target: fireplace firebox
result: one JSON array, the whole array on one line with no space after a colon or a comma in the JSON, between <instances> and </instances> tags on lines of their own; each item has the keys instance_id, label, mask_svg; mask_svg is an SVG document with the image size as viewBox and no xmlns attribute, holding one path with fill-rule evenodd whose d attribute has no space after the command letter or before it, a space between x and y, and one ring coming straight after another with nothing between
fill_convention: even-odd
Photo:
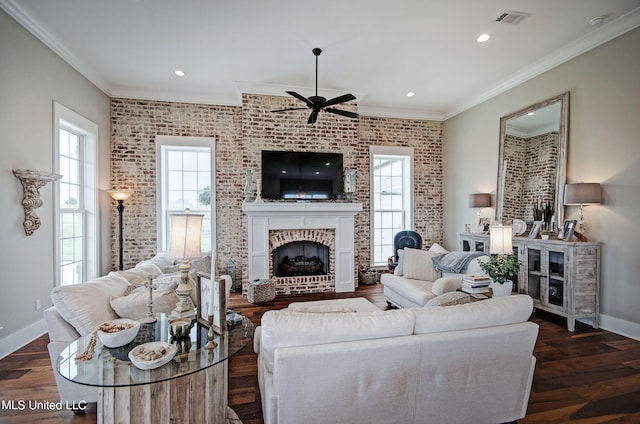
<instances>
[{"instance_id":1,"label":"fireplace firebox","mask_svg":"<svg viewBox=\"0 0 640 424\"><path fill-rule=\"evenodd\" d=\"M321 243L307 240L300 240L287 243L274 249L272 253L272 261L274 269L274 275L277 277L300 276L319 275L326 275L330 272L328 268L330 251L329 247Z\"/></svg>"}]
</instances>

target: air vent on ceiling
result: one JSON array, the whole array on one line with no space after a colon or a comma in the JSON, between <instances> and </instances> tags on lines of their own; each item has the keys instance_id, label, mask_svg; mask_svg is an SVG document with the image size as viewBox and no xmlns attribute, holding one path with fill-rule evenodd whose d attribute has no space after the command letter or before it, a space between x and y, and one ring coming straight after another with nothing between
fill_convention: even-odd
<instances>
[{"instance_id":1,"label":"air vent on ceiling","mask_svg":"<svg viewBox=\"0 0 640 424\"><path fill-rule=\"evenodd\" d=\"M515 25L519 23L530 15L524 12L508 11L504 11L497 19L496 17L496 22L511 24Z\"/></svg>"}]
</instances>

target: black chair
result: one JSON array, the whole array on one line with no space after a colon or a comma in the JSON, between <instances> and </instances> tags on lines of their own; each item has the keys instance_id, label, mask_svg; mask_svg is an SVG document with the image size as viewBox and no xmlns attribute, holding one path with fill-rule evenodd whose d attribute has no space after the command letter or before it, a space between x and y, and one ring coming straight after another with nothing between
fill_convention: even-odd
<instances>
[{"instance_id":1,"label":"black chair","mask_svg":"<svg viewBox=\"0 0 640 424\"><path fill-rule=\"evenodd\" d=\"M422 237L417 232L410 230L405 230L399 232L395 234L394 239L394 256L388 257L388 266L389 270L393 270L397 267L399 258L398 250L408 248L422 249Z\"/></svg>"}]
</instances>

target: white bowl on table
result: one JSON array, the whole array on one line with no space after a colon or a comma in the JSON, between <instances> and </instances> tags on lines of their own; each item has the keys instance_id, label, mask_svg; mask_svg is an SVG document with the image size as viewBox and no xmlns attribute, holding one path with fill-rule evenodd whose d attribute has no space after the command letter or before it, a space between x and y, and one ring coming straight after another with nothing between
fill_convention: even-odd
<instances>
[{"instance_id":1,"label":"white bowl on table","mask_svg":"<svg viewBox=\"0 0 640 424\"><path fill-rule=\"evenodd\" d=\"M107 321L99 326L97 332L97 336L104 345L109 348L113 348L123 346L134 340L138 333L140 326L139 322L132 320L122 318L124 319L116 319ZM119 331L107 332L102 330L106 326L118 326L129 327L127 328L123 328Z\"/></svg>"}]
</instances>

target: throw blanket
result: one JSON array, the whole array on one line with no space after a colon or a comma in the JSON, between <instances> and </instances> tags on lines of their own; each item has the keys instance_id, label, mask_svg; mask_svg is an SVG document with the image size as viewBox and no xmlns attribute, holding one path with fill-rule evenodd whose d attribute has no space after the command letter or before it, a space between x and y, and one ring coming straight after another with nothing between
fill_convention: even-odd
<instances>
[{"instance_id":1,"label":"throw blanket","mask_svg":"<svg viewBox=\"0 0 640 424\"><path fill-rule=\"evenodd\" d=\"M433 258L434 267L439 271L450 273L460 273L465 271L469 263L475 258L486 254L482 252L462 252L458 251L456 252L449 252Z\"/></svg>"}]
</instances>

